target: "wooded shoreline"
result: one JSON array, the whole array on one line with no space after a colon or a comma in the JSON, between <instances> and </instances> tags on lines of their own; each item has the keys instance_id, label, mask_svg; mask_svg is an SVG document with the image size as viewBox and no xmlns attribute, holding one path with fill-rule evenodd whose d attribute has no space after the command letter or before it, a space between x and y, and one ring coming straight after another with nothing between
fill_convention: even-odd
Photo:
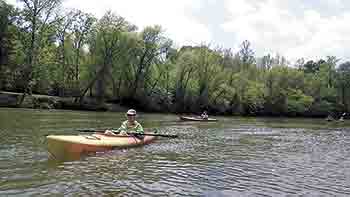
<instances>
[{"instance_id":1,"label":"wooded shoreline","mask_svg":"<svg viewBox=\"0 0 350 197\"><path fill-rule=\"evenodd\" d=\"M13 5L7 4L4 0L0 0L0 91L8 91L0 96L1 107L21 107L51 109L72 109L102 111L112 111L130 107L145 112L170 113L190 113L199 114L205 110L211 115L270 116L303 117L326 117L330 115L338 119L343 113L350 114L350 61L344 61L330 54L320 59L307 60L302 57L292 64L284 56L277 54L266 54L257 58L252 43L245 39L237 49L227 48L207 44L176 46L160 25L151 25L140 29L125 18L108 10L101 18L78 10L62 10L62 0L19 0Z\"/></svg>"},{"instance_id":2,"label":"wooded shoreline","mask_svg":"<svg viewBox=\"0 0 350 197\"><path fill-rule=\"evenodd\" d=\"M76 102L74 97L63 97L44 95L35 94L26 96L22 104L19 104L23 93L8 92L0 91L0 107L19 108L42 109L59 109L76 110L99 111L101 111L124 112L127 108L121 106L117 104L109 103L104 103L100 104L93 98L88 98L84 99L84 102L80 104Z\"/></svg>"},{"instance_id":3,"label":"wooded shoreline","mask_svg":"<svg viewBox=\"0 0 350 197\"><path fill-rule=\"evenodd\" d=\"M175 110L175 106L164 106L152 104L147 105L143 106L139 103L135 105L130 105L112 102L106 102L100 103L97 98L91 97L86 97L83 103L77 102L77 97L64 97L45 95L37 94L27 95L21 105L19 105L23 93L0 91L0 107L15 108L43 109L45 110L56 109L70 110L93 111L123 112L130 108L135 108L143 112L152 113L163 113L186 114L200 114L202 111L192 111L194 110L182 111L180 112ZM318 114L314 116L310 115L311 113L302 114L297 116L280 113L280 114L275 113L271 114L267 112L263 112L258 114L249 114L231 113L227 113L227 111L218 111L214 109L209 110L210 115L240 116L246 116L257 117L261 116L268 117L295 117L318 118L322 118L327 116L331 114L335 118L339 118L342 112L336 113L326 113ZM152 108L152 106L157 106L156 108Z\"/></svg>"}]
</instances>

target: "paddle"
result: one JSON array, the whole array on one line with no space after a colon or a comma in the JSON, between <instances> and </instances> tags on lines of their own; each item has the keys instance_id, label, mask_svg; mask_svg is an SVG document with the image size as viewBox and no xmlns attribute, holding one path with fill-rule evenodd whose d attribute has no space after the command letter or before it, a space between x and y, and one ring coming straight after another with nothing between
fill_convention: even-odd
<instances>
[{"instance_id":1,"label":"paddle","mask_svg":"<svg viewBox=\"0 0 350 197\"><path fill-rule=\"evenodd\" d=\"M164 134L152 133L143 133L143 134L141 133L129 132L126 134L131 135L135 135L152 136L165 137L172 138L176 138L179 136L177 135ZM77 129L77 131L82 132L104 132L106 130L112 130L114 129L105 129L105 130L101 129Z\"/></svg>"}]
</instances>

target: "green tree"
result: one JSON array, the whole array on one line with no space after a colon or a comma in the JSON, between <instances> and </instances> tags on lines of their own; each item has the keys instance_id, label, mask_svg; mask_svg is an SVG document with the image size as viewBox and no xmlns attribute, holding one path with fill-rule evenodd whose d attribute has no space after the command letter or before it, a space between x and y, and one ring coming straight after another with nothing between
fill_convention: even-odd
<instances>
[{"instance_id":1,"label":"green tree","mask_svg":"<svg viewBox=\"0 0 350 197\"><path fill-rule=\"evenodd\" d=\"M9 56L11 52L12 48L11 47L11 36L9 28L10 25L11 27L11 15L13 11L12 7L1 0L0 3L0 80L0 90L3 86L3 82L4 83L3 79L5 70L5 65L6 67L8 66Z\"/></svg>"},{"instance_id":2,"label":"green tree","mask_svg":"<svg viewBox=\"0 0 350 197\"><path fill-rule=\"evenodd\" d=\"M75 68L75 79L77 83L79 80L80 66L80 62L82 50L82 48L86 43L87 45L87 37L90 32L93 25L96 21L95 17L89 14L84 13L78 10L77 12L77 16L75 21L73 21L73 46L75 53L75 62L74 60Z\"/></svg>"},{"instance_id":3,"label":"green tree","mask_svg":"<svg viewBox=\"0 0 350 197\"><path fill-rule=\"evenodd\" d=\"M80 97L80 102L82 102L85 95L88 90L97 82L96 88L98 97L101 103L104 99L107 84L106 83L107 76L109 76L113 65L117 60L122 52L123 47L121 47L122 42L123 38L128 31L134 30L132 25L129 24L124 18L114 14L109 11L99 20L94 29L93 36L93 40L91 40L91 53L95 58L95 62L97 65L97 70L96 74L90 81L83 91Z\"/></svg>"},{"instance_id":4,"label":"green tree","mask_svg":"<svg viewBox=\"0 0 350 197\"><path fill-rule=\"evenodd\" d=\"M176 110L181 112L185 110L186 106L185 105L186 93L191 91L191 87L189 86L194 83L194 79L195 65L193 60L195 57L191 49L181 49L179 53L176 63L176 73L175 98Z\"/></svg>"},{"instance_id":5,"label":"green tree","mask_svg":"<svg viewBox=\"0 0 350 197\"><path fill-rule=\"evenodd\" d=\"M160 26L154 26L152 27L147 27L140 33L141 41L139 47L135 48L135 53L136 59L135 63L132 64L134 73L133 72L134 79L131 85L131 98L134 98L138 89L140 86L140 84L144 84L143 88L147 87L150 83L151 76L152 76L150 72L153 65L162 64L162 56L166 54L172 43L171 41L162 35L163 32Z\"/></svg>"},{"instance_id":6,"label":"green tree","mask_svg":"<svg viewBox=\"0 0 350 197\"><path fill-rule=\"evenodd\" d=\"M1 0L0 3L0 66L7 64L8 60L9 46L10 48L8 38L10 36L8 30L10 23L11 23L10 18L11 13L13 8L9 5L5 3L5 2Z\"/></svg>"},{"instance_id":7,"label":"green tree","mask_svg":"<svg viewBox=\"0 0 350 197\"><path fill-rule=\"evenodd\" d=\"M37 59L40 48L39 48L42 41L43 35L46 32L47 28L50 28L56 20L56 18L52 16L55 10L60 4L62 0L20 0L23 6L23 10L21 12L24 21L23 24L23 30L28 32L28 36L26 36L24 40L24 44L26 49L26 65L24 69L24 75L25 90L21 100L19 104L23 102L24 98L27 93L31 94L33 82L33 73L34 67L38 61Z\"/></svg>"},{"instance_id":8,"label":"green tree","mask_svg":"<svg viewBox=\"0 0 350 197\"><path fill-rule=\"evenodd\" d=\"M350 87L350 62L345 62L341 64L340 64L337 70L337 87L339 91L339 98L341 105L342 103L346 111L350 111Z\"/></svg>"},{"instance_id":9,"label":"green tree","mask_svg":"<svg viewBox=\"0 0 350 197\"><path fill-rule=\"evenodd\" d=\"M289 89L287 96L287 102L288 114L294 116L303 114L309 110L314 100L311 96L308 96L304 94L301 90L295 89Z\"/></svg>"},{"instance_id":10,"label":"green tree","mask_svg":"<svg viewBox=\"0 0 350 197\"><path fill-rule=\"evenodd\" d=\"M72 77L68 77L72 62L69 61L70 57L66 55L69 53L66 49L70 49L69 46L66 46L66 43L71 44L71 39L73 22L75 21L79 14L79 12L73 11L69 11L68 13L64 13L64 16L57 22L55 31L56 31L57 40L59 44L58 51L58 56L57 54L58 59L59 67L61 67L61 73L59 73L60 77L62 78L59 83L65 84L67 79Z\"/></svg>"}]
</instances>

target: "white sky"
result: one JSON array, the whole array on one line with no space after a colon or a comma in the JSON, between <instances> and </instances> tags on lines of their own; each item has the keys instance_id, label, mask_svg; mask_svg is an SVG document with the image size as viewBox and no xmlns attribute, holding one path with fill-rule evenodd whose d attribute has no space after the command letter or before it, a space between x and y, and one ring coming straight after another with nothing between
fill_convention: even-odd
<instances>
[{"instance_id":1,"label":"white sky","mask_svg":"<svg viewBox=\"0 0 350 197\"><path fill-rule=\"evenodd\" d=\"M127 19L141 29L146 26L157 24L163 26L167 36L173 40L177 46L205 43L215 46L220 46L237 49L244 40L249 40L253 49L258 57L271 53L278 53L293 61L299 58L318 59L333 55L345 61L350 60L350 54L346 52L350 45L350 1L342 0L175 0L78 0L65 0L63 6L67 8L75 8L101 17L107 10L111 10ZM15 2L15 0L8 0L8 2Z\"/></svg>"}]
</instances>

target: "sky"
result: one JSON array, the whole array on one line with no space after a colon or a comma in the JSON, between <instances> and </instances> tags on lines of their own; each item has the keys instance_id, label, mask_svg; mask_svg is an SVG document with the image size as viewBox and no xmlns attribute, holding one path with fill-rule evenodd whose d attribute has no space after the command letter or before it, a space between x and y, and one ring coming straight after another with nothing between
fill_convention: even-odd
<instances>
[{"instance_id":1,"label":"sky","mask_svg":"<svg viewBox=\"0 0 350 197\"><path fill-rule=\"evenodd\" d=\"M99 18L109 9L141 28L151 25L161 25L165 31L165 35L172 39L176 46L189 45L209 44L214 47L232 48L235 52L244 40L249 40L257 58L269 54L279 54L291 61L301 58L317 60L329 56L335 56L344 61L350 61L350 53L346 53L350 46L350 1L346 0L175 0L78 0L65 0L62 5L66 8L75 8L93 14ZM8 0L8 2L16 2L16 0Z\"/></svg>"}]
</instances>

